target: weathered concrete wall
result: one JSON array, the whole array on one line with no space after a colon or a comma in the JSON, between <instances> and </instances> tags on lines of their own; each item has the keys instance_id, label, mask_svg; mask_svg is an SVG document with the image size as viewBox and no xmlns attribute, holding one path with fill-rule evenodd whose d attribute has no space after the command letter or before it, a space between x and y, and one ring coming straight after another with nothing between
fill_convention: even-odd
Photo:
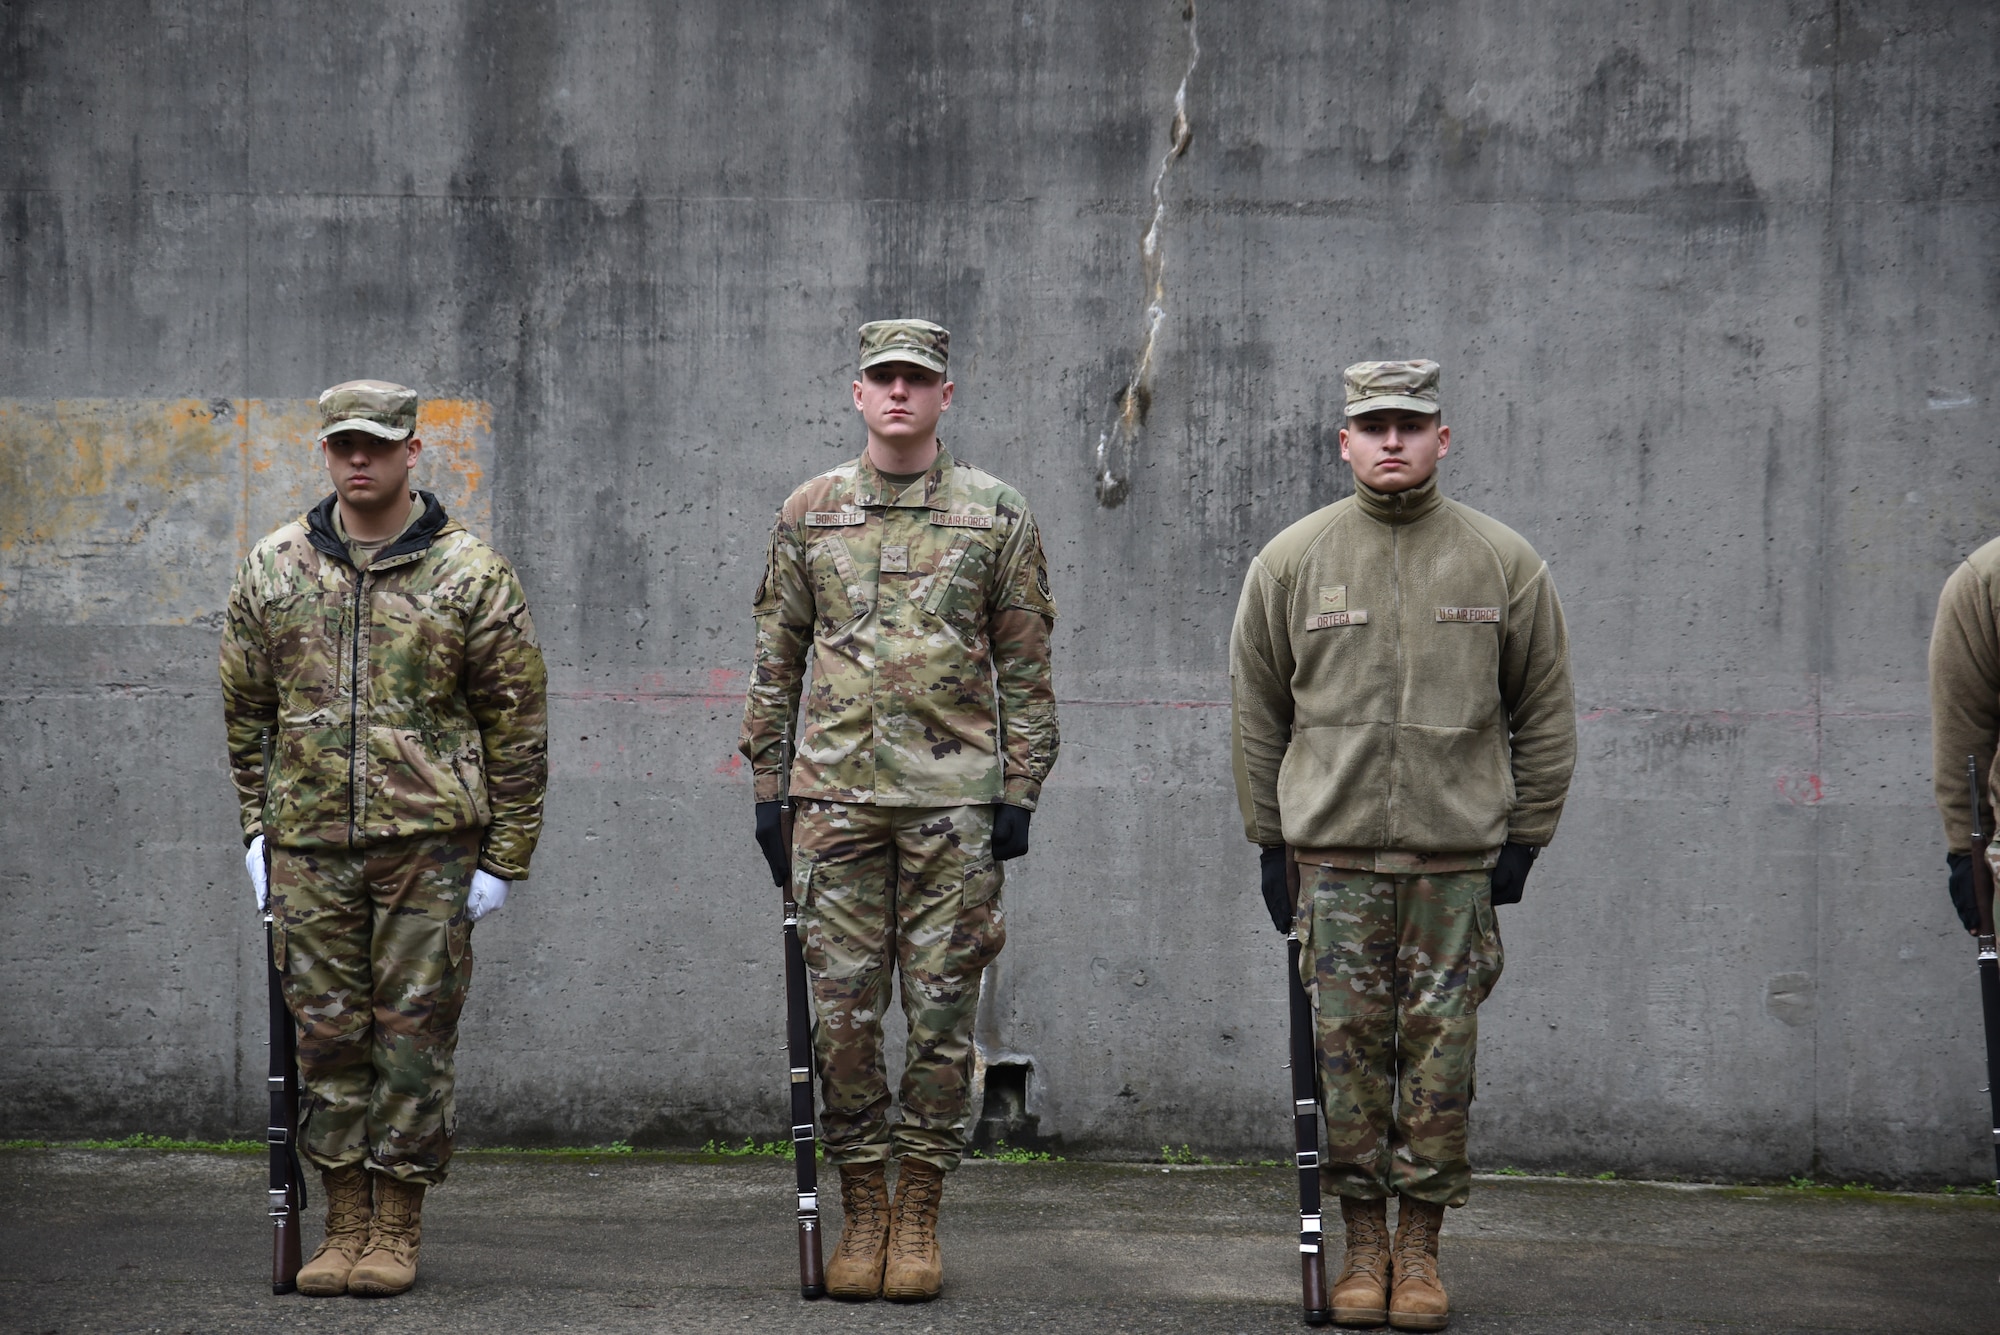
<instances>
[{"instance_id":1,"label":"weathered concrete wall","mask_svg":"<svg viewBox=\"0 0 2000 1335\"><path fill-rule=\"evenodd\" d=\"M549 4L43 3L0 7L0 1005L13 1020L0 1134L259 1126L261 965L220 750L216 624L236 555L315 490L298 405L330 381L370 373L417 384L459 423L446 481L523 572L554 667L555 773L538 873L478 936L479 972L465 1028L462 1117L478 1141L694 1140L779 1126L781 1011L772 896L748 836L748 783L732 751L766 520L790 484L859 448L846 393L855 323L920 312L955 329L954 448L1024 487L1045 523L1058 590L1065 751L1010 894L1012 935L983 1022L988 1048L1033 1059L1032 1109L1070 1151L1273 1153L1283 1144L1282 977L1229 790L1224 645L1242 571L1262 540L1349 485L1337 457L1338 367L1361 356L1429 353L1447 365L1449 491L1524 531L1554 565L1574 630L1583 760L1561 835L1505 924L1509 972L1486 1011L1477 1157L1593 1170L1972 1179L1986 1170L1971 950L1945 906L1922 668L1934 594L1954 561L2000 527L1986 386L1997 381L1996 16L1979 3L1273 3L939 4ZM1145 362L1145 420L1121 434L1116 400ZM1188 151L1169 156L1176 89L1184 86ZM1159 189L1161 251L1141 257Z\"/></svg>"}]
</instances>

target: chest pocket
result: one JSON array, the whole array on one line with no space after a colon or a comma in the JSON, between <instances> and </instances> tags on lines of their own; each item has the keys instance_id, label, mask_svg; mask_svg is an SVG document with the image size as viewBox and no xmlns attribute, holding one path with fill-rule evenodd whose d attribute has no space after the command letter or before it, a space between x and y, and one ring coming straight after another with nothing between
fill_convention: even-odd
<instances>
[{"instance_id":1,"label":"chest pocket","mask_svg":"<svg viewBox=\"0 0 2000 1335\"><path fill-rule=\"evenodd\" d=\"M350 608L340 588L311 587L266 604L264 614L266 652L281 695L281 706L287 714L308 713L328 705L338 693L342 666L340 662Z\"/></svg>"},{"instance_id":2,"label":"chest pocket","mask_svg":"<svg viewBox=\"0 0 2000 1335\"><path fill-rule=\"evenodd\" d=\"M986 595L997 554L986 531L968 529L958 533L940 562L934 583L924 603L924 611L964 630L976 630L983 627Z\"/></svg>"},{"instance_id":3,"label":"chest pocket","mask_svg":"<svg viewBox=\"0 0 2000 1335\"><path fill-rule=\"evenodd\" d=\"M815 605L823 628L830 630L846 624L868 610L868 600L859 580L856 565L846 540L836 533L815 537L807 548L807 559Z\"/></svg>"},{"instance_id":4,"label":"chest pocket","mask_svg":"<svg viewBox=\"0 0 2000 1335\"><path fill-rule=\"evenodd\" d=\"M432 697L439 686L459 682L463 672L465 628L471 609L455 594L409 589L392 572L373 596L371 657L388 679L390 697L418 701Z\"/></svg>"}]
</instances>

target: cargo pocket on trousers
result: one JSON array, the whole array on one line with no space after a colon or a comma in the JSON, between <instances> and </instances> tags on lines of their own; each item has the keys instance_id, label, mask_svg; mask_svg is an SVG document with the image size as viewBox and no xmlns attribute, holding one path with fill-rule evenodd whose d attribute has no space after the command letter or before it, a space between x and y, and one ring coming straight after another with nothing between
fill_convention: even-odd
<instances>
[{"instance_id":1,"label":"cargo pocket on trousers","mask_svg":"<svg viewBox=\"0 0 2000 1335\"><path fill-rule=\"evenodd\" d=\"M434 1034L454 1032L457 1026L468 991L474 961L469 942L473 925L467 913L463 910L443 924L445 964L442 976L436 980L433 1012L425 1029Z\"/></svg>"},{"instance_id":2,"label":"cargo pocket on trousers","mask_svg":"<svg viewBox=\"0 0 2000 1335\"><path fill-rule=\"evenodd\" d=\"M1001 891L1004 881L1004 869L987 856L967 866L961 884L958 911L945 961L945 973L957 976L976 974L997 957L1007 940Z\"/></svg>"}]
</instances>

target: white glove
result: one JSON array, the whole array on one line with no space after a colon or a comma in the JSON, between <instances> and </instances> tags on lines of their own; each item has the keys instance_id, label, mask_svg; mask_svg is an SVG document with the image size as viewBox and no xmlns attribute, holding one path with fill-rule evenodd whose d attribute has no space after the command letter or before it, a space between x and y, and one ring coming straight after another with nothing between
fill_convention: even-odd
<instances>
[{"instance_id":1,"label":"white glove","mask_svg":"<svg viewBox=\"0 0 2000 1335\"><path fill-rule=\"evenodd\" d=\"M267 870L265 860L265 837L260 833L249 845L245 855L245 864L253 887L257 908L260 913L267 911L268 897Z\"/></svg>"},{"instance_id":2,"label":"white glove","mask_svg":"<svg viewBox=\"0 0 2000 1335\"><path fill-rule=\"evenodd\" d=\"M481 869L474 872L470 887L467 906L470 920L475 923L491 913L499 910L504 906L510 883Z\"/></svg>"}]
</instances>

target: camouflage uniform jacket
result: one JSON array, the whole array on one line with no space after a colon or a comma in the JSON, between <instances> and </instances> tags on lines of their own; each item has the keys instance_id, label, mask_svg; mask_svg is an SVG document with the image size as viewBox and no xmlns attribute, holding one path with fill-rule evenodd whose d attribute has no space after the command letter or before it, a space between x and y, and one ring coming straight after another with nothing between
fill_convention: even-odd
<instances>
[{"instance_id":1,"label":"camouflage uniform jacket","mask_svg":"<svg viewBox=\"0 0 2000 1335\"><path fill-rule=\"evenodd\" d=\"M944 806L1004 802L1032 810L1059 748L1048 639L1056 612L1037 529L1019 492L941 449L931 469L899 492L863 456L802 485L784 502L772 531L767 569L755 596L756 659L745 709L741 751L751 761L757 801L775 800L783 788L781 750L797 712L808 651L813 653L813 683L791 782L794 795L889 806Z\"/></svg>"},{"instance_id":2,"label":"camouflage uniform jacket","mask_svg":"<svg viewBox=\"0 0 2000 1335\"><path fill-rule=\"evenodd\" d=\"M419 493L423 516L358 572L333 526L334 497L260 541L239 568L230 597L221 660L227 743L246 841L262 832L275 845L291 849L356 848L415 835L485 827L480 866L505 880L524 879L540 830L546 775L546 673L523 590L506 560L453 520L430 493ZM263 736L271 734L272 772L266 775Z\"/></svg>"}]
</instances>

